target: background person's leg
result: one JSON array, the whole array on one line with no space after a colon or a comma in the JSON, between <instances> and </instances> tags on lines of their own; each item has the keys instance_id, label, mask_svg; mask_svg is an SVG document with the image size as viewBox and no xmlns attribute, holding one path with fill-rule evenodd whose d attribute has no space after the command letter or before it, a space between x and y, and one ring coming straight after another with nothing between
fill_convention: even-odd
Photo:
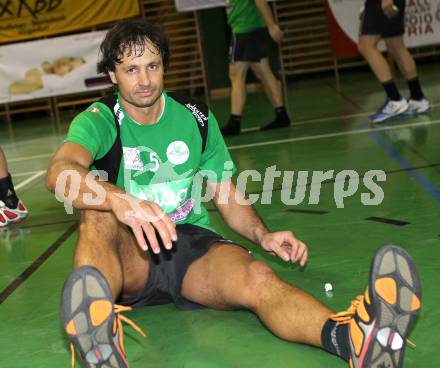
<instances>
[{"instance_id":1,"label":"background person's leg","mask_svg":"<svg viewBox=\"0 0 440 368\"><path fill-rule=\"evenodd\" d=\"M386 60L380 51L378 50L377 45L380 39L380 35L361 35L359 39L358 50L365 59L369 65L379 82L382 83L392 80L392 74L389 66Z\"/></svg>"},{"instance_id":2,"label":"background person's leg","mask_svg":"<svg viewBox=\"0 0 440 368\"><path fill-rule=\"evenodd\" d=\"M8 176L8 170L6 158L3 151L0 146L0 179L4 178L4 177Z\"/></svg>"},{"instance_id":3,"label":"background person's leg","mask_svg":"<svg viewBox=\"0 0 440 368\"><path fill-rule=\"evenodd\" d=\"M11 176L8 171L7 161L4 153L0 146L0 201L3 203L0 206L0 227L6 226L10 223L18 222L27 216L28 212L22 201L20 201L16 194Z\"/></svg>"},{"instance_id":4,"label":"background person's leg","mask_svg":"<svg viewBox=\"0 0 440 368\"><path fill-rule=\"evenodd\" d=\"M264 58L258 63L251 63L251 69L263 85L266 94L275 111L276 117L274 121L262 128L263 130L279 128L285 127L290 125L290 120L286 111L284 104L281 82L276 78L271 69L268 58Z\"/></svg>"},{"instance_id":5,"label":"background person's leg","mask_svg":"<svg viewBox=\"0 0 440 368\"><path fill-rule=\"evenodd\" d=\"M239 246L221 244L212 246L209 251L190 266L183 280L182 295L191 301L210 307L218 309L227 309L246 308L255 312L264 324L275 334L285 340L310 344L316 346L321 346L321 333L324 325L332 312L313 297L302 290L284 282L263 262L255 260L247 251Z\"/></svg>"},{"instance_id":6,"label":"background person's leg","mask_svg":"<svg viewBox=\"0 0 440 368\"><path fill-rule=\"evenodd\" d=\"M382 54L377 48L377 44L380 39L380 35L361 35L359 41L358 47L359 51L367 61L376 77L382 85L387 95L387 99L382 107L374 114L369 117L370 121L375 122L380 122L404 112L408 109L408 103L400 94L392 77L391 70L386 60Z\"/></svg>"},{"instance_id":7,"label":"background person's leg","mask_svg":"<svg viewBox=\"0 0 440 368\"><path fill-rule=\"evenodd\" d=\"M389 52L398 65L401 72L407 82L410 91L409 108L409 112L414 113L421 113L427 111L430 107L429 102L424 95L417 74L417 68L414 59L404 44L403 38L401 35L396 37L385 38L385 41Z\"/></svg>"},{"instance_id":8,"label":"background person's leg","mask_svg":"<svg viewBox=\"0 0 440 368\"><path fill-rule=\"evenodd\" d=\"M247 95L246 86L246 78L250 63L242 61L237 61L229 64L229 76L231 84L231 114L227 125L221 129L222 135L235 135L240 133L240 127L241 119L245 104Z\"/></svg>"}]
</instances>

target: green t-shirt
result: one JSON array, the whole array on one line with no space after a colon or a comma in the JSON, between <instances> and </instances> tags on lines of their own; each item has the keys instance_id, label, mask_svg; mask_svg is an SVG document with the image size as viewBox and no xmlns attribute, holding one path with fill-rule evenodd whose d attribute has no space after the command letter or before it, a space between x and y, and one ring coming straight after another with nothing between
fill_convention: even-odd
<instances>
[{"instance_id":1,"label":"green t-shirt","mask_svg":"<svg viewBox=\"0 0 440 368\"><path fill-rule=\"evenodd\" d=\"M186 107L163 92L164 110L158 122L151 125L141 125L130 118L124 109L118 95L120 130L120 134L123 150L123 155L116 185L138 198L157 203L171 218L176 224L188 223L204 227L209 229L209 215L200 200L202 175L208 182L219 182L229 179L236 170L219 129L218 123L213 114L209 112L208 132L205 150L202 155L202 138L193 113ZM96 101L87 109L76 116L70 126L65 142L75 142L89 150L95 160L102 158L111 149L116 137L116 129L113 114L105 104Z\"/></svg>"},{"instance_id":2,"label":"green t-shirt","mask_svg":"<svg viewBox=\"0 0 440 368\"><path fill-rule=\"evenodd\" d=\"M259 28L266 27L264 19L255 4L255 0L227 0L227 4L226 7L228 23L232 29L232 33L245 33L250 32Z\"/></svg>"}]
</instances>

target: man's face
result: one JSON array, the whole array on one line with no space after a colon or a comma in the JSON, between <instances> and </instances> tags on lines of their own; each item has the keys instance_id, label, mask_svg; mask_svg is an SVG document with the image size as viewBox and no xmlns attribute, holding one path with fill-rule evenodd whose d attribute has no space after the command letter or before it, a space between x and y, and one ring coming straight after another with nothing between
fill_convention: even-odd
<instances>
[{"instance_id":1,"label":"man's face","mask_svg":"<svg viewBox=\"0 0 440 368\"><path fill-rule=\"evenodd\" d=\"M132 52L137 50L132 50L131 56L129 50L125 50L121 65L117 64L114 72L109 71L109 75L113 83L117 84L121 97L127 102L135 107L144 108L153 106L161 95L163 90L163 80L164 70L161 55L151 43L147 41L142 55L139 55L139 52Z\"/></svg>"}]
</instances>

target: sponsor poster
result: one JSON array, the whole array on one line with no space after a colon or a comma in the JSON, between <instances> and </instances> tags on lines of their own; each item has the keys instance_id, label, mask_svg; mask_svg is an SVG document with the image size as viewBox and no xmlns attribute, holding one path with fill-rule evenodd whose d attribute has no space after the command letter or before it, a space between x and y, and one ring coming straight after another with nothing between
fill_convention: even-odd
<instances>
[{"instance_id":1,"label":"sponsor poster","mask_svg":"<svg viewBox=\"0 0 440 368\"><path fill-rule=\"evenodd\" d=\"M96 67L98 56L99 46L107 31L100 31L27 42L0 46L0 103L28 100L58 95L69 94L104 88L109 85L104 76L97 74Z\"/></svg>"},{"instance_id":2,"label":"sponsor poster","mask_svg":"<svg viewBox=\"0 0 440 368\"><path fill-rule=\"evenodd\" d=\"M363 0L328 0L327 5L327 12L333 52L335 57L352 56L357 54L357 44L359 35L360 21L360 11L365 1ZM406 0L405 23L406 30L404 38L408 48L435 44L440 44L440 0ZM384 49L383 43L380 47Z\"/></svg>"},{"instance_id":3,"label":"sponsor poster","mask_svg":"<svg viewBox=\"0 0 440 368\"><path fill-rule=\"evenodd\" d=\"M5 43L51 35L82 29L92 26L139 15L140 12L138 0L126 0L122 1L108 0L0 0L0 43Z\"/></svg>"}]
</instances>

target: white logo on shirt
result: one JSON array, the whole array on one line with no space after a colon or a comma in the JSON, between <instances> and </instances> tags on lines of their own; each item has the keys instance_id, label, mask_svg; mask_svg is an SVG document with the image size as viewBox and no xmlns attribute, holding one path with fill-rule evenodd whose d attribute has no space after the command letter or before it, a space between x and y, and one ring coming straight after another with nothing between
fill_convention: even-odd
<instances>
[{"instance_id":1,"label":"white logo on shirt","mask_svg":"<svg viewBox=\"0 0 440 368\"><path fill-rule=\"evenodd\" d=\"M140 152L141 151L136 148L123 147L124 164L126 169L140 171L144 170L144 166L140 156Z\"/></svg>"},{"instance_id":2,"label":"white logo on shirt","mask_svg":"<svg viewBox=\"0 0 440 368\"><path fill-rule=\"evenodd\" d=\"M117 102L114 107L114 112L117 118L119 125L123 124L122 123L123 117L124 119L124 114L119 104L119 102Z\"/></svg>"},{"instance_id":3,"label":"white logo on shirt","mask_svg":"<svg viewBox=\"0 0 440 368\"><path fill-rule=\"evenodd\" d=\"M185 106L191 111L193 115L197 120L202 127L203 127L205 123L208 119L201 111L197 109L196 105L192 105L188 103Z\"/></svg>"},{"instance_id":4,"label":"white logo on shirt","mask_svg":"<svg viewBox=\"0 0 440 368\"><path fill-rule=\"evenodd\" d=\"M170 143L168 147L166 152L168 160L173 164L175 165L179 165L184 163L188 160L190 152L188 147L186 143L182 141L175 141L171 143Z\"/></svg>"}]
</instances>

